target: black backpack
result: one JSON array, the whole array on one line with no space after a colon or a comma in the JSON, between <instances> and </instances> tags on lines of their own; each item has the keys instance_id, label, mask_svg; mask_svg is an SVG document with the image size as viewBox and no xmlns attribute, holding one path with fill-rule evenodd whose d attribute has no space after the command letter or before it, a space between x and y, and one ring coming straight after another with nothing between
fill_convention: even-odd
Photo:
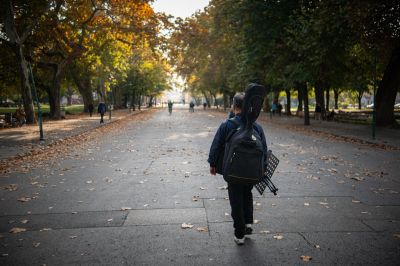
<instances>
[{"instance_id":1,"label":"black backpack","mask_svg":"<svg viewBox=\"0 0 400 266\"><path fill-rule=\"evenodd\" d=\"M235 184L254 185L261 181L264 173L264 160L263 145L260 136L257 131L252 128L248 129L240 126L230 134L229 133L225 147L223 169L223 176L226 182Z\"/></svg>"},{"instance_id":2,"label":"black backpack","mask_svg":"<svg viewBox=\"0 0 400 266\"><path fill-rule=\"evenodd\" d=\"M225 181L229 183L248 185L254 185L260 182L264 174L265 166L265 155L263 150L263 146L261 138L257 131L252 127L258 117L263 103L265 93L265 89L263 86L256 84L250 84L246 90L242 111L242 120L244 120L244 126L240 126L229 134L226 140L224 153L223 168L222 170ZM231 119L236 124L238 124L237 120Z\"/></svg>"}]
</instances>

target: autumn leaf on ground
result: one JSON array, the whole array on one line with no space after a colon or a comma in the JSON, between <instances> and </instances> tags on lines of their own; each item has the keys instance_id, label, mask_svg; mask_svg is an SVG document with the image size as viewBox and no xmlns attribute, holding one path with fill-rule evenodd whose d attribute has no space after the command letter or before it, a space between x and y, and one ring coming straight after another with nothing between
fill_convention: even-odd
<instances>
[{"instance_id":1,"label":"autumn leaf on ground","mask_svg":"<svg viewBox=\"0 0 400 266\"><path fill-rule=\"evenodd\" d=\"M31 200L31 198L29 197L22 197L18 199L18 201L23 202L27 202Z\"/></svg>"},{"instance_id":2,"label":"autumn leaf on ground","mask_svg":"<svg viewBox=\"0 0 400 266\"><path fill-rule=\"evenodd\" d=\"M299 257L301 258L300 259L305 262L307 262L313 259L309 256L303 255Z\"/></svg>"},{"instance_id":3,"label":"autumn leaf on ground","mask_svg":"<svg viewBox=\"0 0 400 266\"><path fill-rule=\"evenodd\" d=\"M29 221L25 219L20 221L23 225L24 224L29 223L27 222Z\"/></svg>"},{"instance_id":4,"label":"autumn leaf on ground","mask_svg":"<svg viewBox=\"0 0 400 266\"><path fill-rule=\"evenodd\" d=\"M273 238L279 240L283 239L283 236L281 235L274 235Z\"/></svg>"},{"instance_id":5,"label":"autumn leaf on ground","mask_svg":"<svg viewBox=\"0 0 400 266\"><path fill-rule=\"evenodd\" d=\"M306 203L305 201L304 206L309 206L310 205L307 201Z\"/></svg>"},{"instance_id":6,"label":"autumn leaf on ground","mask_svg":"<svg viewBox=\"0 0 400 266\"><path fill-rule=\"evenodd\" d=\"M352 203L360 203L360 201L356 200L352 200Z\"/></svg>"},{"instance_id":7,"label":"autumn leaf on ground","mask_svg":"<svg viewBox=\"0 0 400 266\"><path fill-rule=\"evenodd\" d=\"M259 232L262 234L268 234L271 232L267 230L264 230Z\"/></svg>"},{"instance_id":8,"label":"autumn leaf on ground","mask_svg":"<svg viewBox=\"0 0 400 266\"><path fill-rule=\"evenodd\" d=\"M130 207L121 207L122 212L123 211L132 210L132 208Z\"/></svg>"},{"instance_id":9,"label":"autumn leaf on ground","mask_svg":"<svg viewBox=\"0 0 400 266\"><path fill-rule=\"evenodd\" d=\"M78 237L74 235L75 236L71 236L68 238L73 239L77 238Z\"/></svg>"},{"instance_id":10,"label":"autumn leaf on ground","mask_svg":"<svg viewBox=\"0 0 400 266\"><path fill-rule=\"evenodd\" d=\"M208 232L208 228L206 227L199 227L195 229L199 232Z\"/></svg>"},{"instance_id":11,"label":"autumn leaf on ground","mask_svg":"<svg viewBox=\"0 0 400 266\"><path fill-rule=\"evenodd\" d=\"M192 197L192 201L197 202L199 199L199 195L196 195Z\"/></svg>"},{"instance_id":12,"label":"autumn leaf on ground","mask_svg":"<svg viewBox=\"0 0 400 266\"><path fill-rule=\"evenodd\" d=\"M13 228L8 232L15 234L23 232L26 232L27 230L28 229L24 228L15 227Z\"/></svg>"},{"instance_id":13,"label":"autumn leaf on ground","mask_svg":"<svg viewBox=\"0 0 400 266\"><path fill-rule=\"evenodd\" d=\"M208 188L204 187L200 187L200 190L206 190Z\"/></svg>"},{"instance_id":14,"label":"autumn leaf on ground","mask_svg":"<svg viewBox=\"0 0 400 266\"><path fill-rule=\"evenodd\" d=\"M183 223L181 226L182 229L189 229L194 228L192 227L195 226L190 223Z\"/></svg>"},{"instance_id":15,"label":"autumn leaf on ground","mask_svg":"<svg viewBox=\"0 0 400 266\"><path fill-rule=\"evenodd\" d=\"M10 184L8 185L4 185L0 187L1 188L5 190L12 191L16 191L18 188L17 184Z\"/></svg>"},{"instance_id":16,"label":"autumn leaf on ground","mask_svg":"<svg viewBox=\"0 0 400 266\"><path fill-rule=\"evenodd\" d=\"M39 248L40 242L37 242L35 241L32 243L33 247L37 248L38 246Z\"/></svg>"}]
</instances>

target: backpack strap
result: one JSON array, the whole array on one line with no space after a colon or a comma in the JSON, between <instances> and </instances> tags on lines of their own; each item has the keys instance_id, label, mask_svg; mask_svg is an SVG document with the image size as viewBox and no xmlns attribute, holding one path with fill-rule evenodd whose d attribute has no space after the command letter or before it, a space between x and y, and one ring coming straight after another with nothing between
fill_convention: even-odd
<instances>
[{"instance_id":1,"label":"backpack strap","mask_svg":"<svg viewBox=\"0 0 400 266\"><path fill-rule=\"evenodd\" d=\"M227 136L225 140L225 142L228 142L230 139L234 134L241 126L241 123L235 119L235 117L231 118L227 120L231 122L235 125L235 128L230 131Z\"/></svg>"}]
</instances>

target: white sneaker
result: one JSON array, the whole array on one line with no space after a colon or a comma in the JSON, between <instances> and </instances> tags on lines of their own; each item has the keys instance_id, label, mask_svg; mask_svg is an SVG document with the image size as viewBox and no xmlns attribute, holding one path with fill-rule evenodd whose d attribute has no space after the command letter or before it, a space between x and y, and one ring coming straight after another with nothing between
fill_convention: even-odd
<instances>
[{"instance_id":1,"label":"white sneaker","mask_svg":"<svg viewBox=\"0 0 400 266\"><path fill-rule=\"evenodd\" d=\"M245 241L245 237L241 238L236 238L236 237L235 235L234 240L237 245L244 245Z\"/></svg>"}]
</instances>

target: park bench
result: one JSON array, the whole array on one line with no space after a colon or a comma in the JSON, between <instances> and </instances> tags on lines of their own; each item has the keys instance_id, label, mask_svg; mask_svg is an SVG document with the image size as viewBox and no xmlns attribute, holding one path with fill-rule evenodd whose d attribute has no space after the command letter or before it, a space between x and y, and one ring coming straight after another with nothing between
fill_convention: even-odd
<instances>
[{"instance_id":1,"label":"park bench","mask_svg":"<svg viewBox=\"0 0 400 266\"><path fill-rule=\"evenodd\" d=\"M358 112L351 113L347 112L343 112L339 111L339 112L335 114L334 120L340 122L349 123L360 124L364 124L368 122L370 116L368 113Z\"/></svg>"}]
</instances>

